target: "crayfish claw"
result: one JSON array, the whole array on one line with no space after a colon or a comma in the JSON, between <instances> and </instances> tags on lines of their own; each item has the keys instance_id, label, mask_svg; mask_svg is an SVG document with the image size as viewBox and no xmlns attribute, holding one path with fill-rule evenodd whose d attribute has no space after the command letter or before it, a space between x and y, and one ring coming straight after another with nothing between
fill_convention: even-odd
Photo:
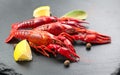
<instances>
[{"instance_id":1,"label":"crayfish claw","mask_svg":"<svg viewBox=\"0 0 120 75\"><path fill-rule=\"evenodd\" d=\"M111 42L111 37L97 32L92 30L85 29L78 34L71 36L76 40L80 40L87 43L98 44L106 44Z\"/></svg>"},{"instance_id":2,"label":"crayfish claw","mask_svg":"<svg viewBox=\"0 0 120 75\"><path fill-rule=\"evenodd\" d=\"M89 40L90 43L97 44L106 44L111 42L111 37L104 34L102 34L98 32L91 30L87 30L86 37L88 42Z\"/></svg>"},{"instance_id":3,"label":"crayfish claw","mask_svg":"<svg viewBox=\"0 0 120 75\"><path fill-rule=\"evenodd\" d=\"M106 35L101 34L97 34L97 37L95 43L102 44L110 43L111 41L111 37L110 37Z\"/></svg>"},{"instance_id":4,"label":"crayfish claw","mask_svg":"<svg viewBox=\"0 0 120 75\"><path fill-rule=\"evenodd\" d=\"M62 47L58 49L58 53L70 60L70 61L75 62L79 61L79 59L80 57L74 52L66 48Z\"/></svg>"}]
</instances>

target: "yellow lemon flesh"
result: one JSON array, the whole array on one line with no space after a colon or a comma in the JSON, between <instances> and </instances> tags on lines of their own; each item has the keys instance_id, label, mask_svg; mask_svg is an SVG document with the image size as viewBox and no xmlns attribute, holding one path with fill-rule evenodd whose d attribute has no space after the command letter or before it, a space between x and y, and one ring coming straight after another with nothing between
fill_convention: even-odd
<instances>
[{"instance_id":1,"label":"yellow lemon flesh","mask_svg":"<svg viewBox=\"0 0 120 75\"><path fill-rule=\"evenodd\" d=\"M14 52L14 57L15 61L28 61L32 60L32 56L31 49L27 41L25 40L23 40L19 42L16 46Z\"/></svg>"},{"instance_id":2,"label":"yellow lemon flesh","mask_svg":"<svg viewBox=\"0 0 120 75\"><path fill-rule=\"evenodd\" d=\"M48 16L50 16L50 7L48 6L41 6L37 8L33 11L33 17Z\"/></svg>"}]
</instances>

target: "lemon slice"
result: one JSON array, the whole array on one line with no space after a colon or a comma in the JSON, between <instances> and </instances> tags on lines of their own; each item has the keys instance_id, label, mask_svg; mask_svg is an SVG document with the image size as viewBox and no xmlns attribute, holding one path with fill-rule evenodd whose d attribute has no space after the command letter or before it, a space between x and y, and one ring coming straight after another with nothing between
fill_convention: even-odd
<instances>
[{"instance_id":1,"label":"lemon slice","mask_svg":"<svg viewBox=\"0 0 120 75\"><path fill-rule=\"evenodd\" d=\"M31 49L27 41L25 40L23 40L19 42L16 46L14 52L14 57L15 61L28 61L32 60L32 56Z\"/></svg>"},{"instance_id":2,"label":"lemon slice","mask_svg":"<svg viewBox=\"0 0 120 75\"><path fill-rule=\"evenodd\" d=\"M50 7L48 6L41 6L37 8L33 11L33 17L48 16L50 16Z\"/></svg>"}]
</instances>

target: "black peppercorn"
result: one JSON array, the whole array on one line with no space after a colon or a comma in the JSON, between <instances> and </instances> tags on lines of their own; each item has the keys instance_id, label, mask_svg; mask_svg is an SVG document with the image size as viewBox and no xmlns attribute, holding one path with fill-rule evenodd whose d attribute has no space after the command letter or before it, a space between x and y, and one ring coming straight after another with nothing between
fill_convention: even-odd
<instances>
[{"instance_id":1,"label":"black peppercorn","mask_svg":"<svg viewBox=\"0 0 120 75\"><path fill-rule=\"evenodd\" d=\"M64 62L64 66L67 67L71 66L70 65L70 61L69 60L65 60Z\"/></svg>"},{"instance_id":2,"label":"black peppercorn","mask_svg":"<svg viewBox=\"0 0 120 75\"><path fill-rule=\"evenodd\" d=\"M92 45L90 44L92 43L87 43L86 45L86 49L89 50L90 50Z\"/></svg>"}]
</instances>

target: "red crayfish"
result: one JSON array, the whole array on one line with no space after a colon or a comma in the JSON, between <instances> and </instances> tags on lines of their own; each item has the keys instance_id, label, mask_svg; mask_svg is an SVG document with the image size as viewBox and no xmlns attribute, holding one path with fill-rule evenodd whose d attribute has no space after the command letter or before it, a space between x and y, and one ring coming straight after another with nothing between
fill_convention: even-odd
<instances>
[{"instance_id":1,"label":"red crayfish","mask_svg":"<svg viewBox=\"0 0 120 75\"><path fill-rule=\"evenodd\" d=\"M34 28L40 26L44 24L55 22L59 21L60 22L64 24L70 24L68 25L79 27L84 28L86 27L81 24L84 23L88 23L86 22L81 20L77 20L72 18L66 18L62 17L64 18L59 18L51 16L50 17L48 16L41 16L41 17L30 19L22 22L14 23L12 25L12 29L17 29L30 28Z\"/></svg>"},{"instance_id":2,"label":"red crayfish","mask_svg":"<svg viewBox=\"0 0 120 75\"><path fill-rule=\"evenodd\" d=\"M35 31L44 30L42 31L47 31L55 35L59 35L59 34L64 32L69 34L74 40L79 40L83 41L87 43L97 44L101 44L110 43L111 41L110 37L108 36L97 32L89 29L77 27L65 24L63 24L59 22L53 22L55 23L51 23L36 27L37 28L34 28Z\"/></svg>"},{"instance_id":3,"label":"red crayfish","mask_svg":"<svg viewBox=\"0 0 120 75\"><path fill-rule=\"evenodd\" d=\"M30 30L16 30L12 32L11 33L10 37L12 41L13 37L19 39L26 39L28 40L31 47L35 48L36 51L44 55L45 56L49 57L49 53L54 54L52 55L56 57L57 54L59 54L74 62L74 61L78 61L79 60L79 56L77 55L73 46L69 40L73 40L72 39L70 36L69 39L68 39L60 34L61 35L55 36L52 34L46 31L42 31L38 30L40 31Z\"/></svg>"},{"instance_id":4,"label":"red crayfish","mask_svg":"<svg viewBox=\"0 0 120 75\"><path fill-rule=\"evenodd\" d=\"M97 32L92 30L87 29L86 27L81 24L84 23L88 23L84 21L71 18L62 18L52 17L42 16L44 17L35 18L25 21L18 23L16 23L12 24L12 29L10 35L5 41L5 42L9 43L14 37L20 39L27 39L32 47L36 49L39 52L44 55L49 57L49 53L52 53L56 58L56 54L60 54L68 59L72 61L77 61L79 57L76 53L76 52L72 44L71 43L75 40L80 40L87 43L98 44L102 44L109 43L111 42L111 38L108 36ZM29 29L30 28L32 29Z\"/></svg>"}]
</instances>

